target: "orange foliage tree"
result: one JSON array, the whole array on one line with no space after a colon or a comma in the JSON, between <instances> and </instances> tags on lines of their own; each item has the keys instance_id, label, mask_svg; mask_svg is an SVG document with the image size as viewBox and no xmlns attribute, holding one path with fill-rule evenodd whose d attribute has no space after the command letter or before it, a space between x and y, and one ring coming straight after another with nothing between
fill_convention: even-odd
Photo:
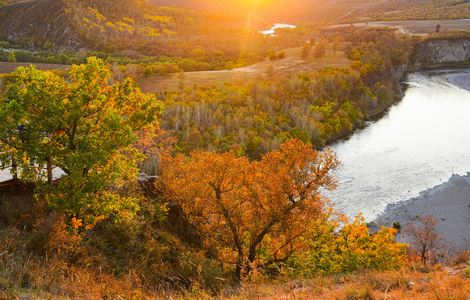
<instances>
[{"instance_id":1,"label":"orange foliage tree","mask_svg":"<svg viewBox=\"0 0 470 300\"><path fill-rule=\"evenodd\" d=\"M331 173L340 164L331 149L320 152L298 140L292 140L283 144L280 149L264 155L260 161L251 161L244 157L238 157L233 153L215 153L195 151L189 157L181 155L174 157L167 155L162 159L161 174L158 187L166 198L179 204L192 224L197 228L202 238L205 251L222 261L235 265L235 273L238 281L255 266L262 267L287 260L292 253L307 245L306 241L311 233L313 223L330 208L320 192L321 188L332 189L336 187L336 182Z\"/></svg>"}]
</instances>

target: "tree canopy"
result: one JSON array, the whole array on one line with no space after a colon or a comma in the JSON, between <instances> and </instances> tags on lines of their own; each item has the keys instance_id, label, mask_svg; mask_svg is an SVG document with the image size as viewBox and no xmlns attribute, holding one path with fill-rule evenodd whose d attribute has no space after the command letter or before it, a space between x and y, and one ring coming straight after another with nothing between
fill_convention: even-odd
<instances>
[{"instance_id":1,"label":"tree canopy","mask_svg":"<svg viewBox=\"0 0 470 300\"><path fill-rule=\"evenodd\" d=\"M0 97L0 138L1 160L4 167L12 166L12 171L22 179L32 181L37 184L38 195L54 206L71 215L87 217L93 223L96 217L115 215L125 212L132 213L137 209L135 198L119 195L119 190L127 180L135 180L138 171L136 162L142 158L133 145L140 131L145 127L154 124L159 104L153 96L142 93L130 78L119 83L110 84L112 74L101 60L94 58L89 58L86 64L72 66L65 74L38 70L34 67L20 67L13 73L13 78L6 86ZM52 184L52 169L64 174L56 183Z\"/></svg>"},{"instance_id":2,"label":"tree canopy","mask_svg":"<svg viewBox=\"0 0 470 300\"><path fill-rule=\"evenodd\" d=\"M308 236L311 226L327 208L326 201L320 194L320 188L333 189L336 183L330 172L338 166L337 158L329 149L322 152L315 151L311 146L297 140L290 140L282 145L280 149L264 155L260 161L250 161L245 157L238 157L232 152L220 154L207 152L193 152L190 157L179 155L175 157L167 156L162 162L162 173L159 185L166 198L180 204L190 221L198 230L201 235L206 250L222 260L236 266L236 275L239 279L244 272L248 272L256 264L266 265L287 260L292 253L303 245L302 240Z\"/></svg>"}]
</instances>

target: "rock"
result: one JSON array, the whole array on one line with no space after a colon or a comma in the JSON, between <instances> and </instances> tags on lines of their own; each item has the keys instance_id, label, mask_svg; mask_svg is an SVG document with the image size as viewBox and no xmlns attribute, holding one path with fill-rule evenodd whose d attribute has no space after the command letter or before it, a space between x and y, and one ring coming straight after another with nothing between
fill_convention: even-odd
<instances>
[{"instance_id":1,"label":"rock","mask_svg":"<svg viewBox=\"0 0 470 300\"><path fill-rule=\"evenodd\" d=\"M375 222L369 222L371 223L367 223L367 228L368 226L369 232L370 234L374 234L381 230L382 227L378 224Z\"/></svg>"},{"instance_id":2,"label":"rock","mask_svg":"<svg viewBox=\"0 0 470 300\"><path fill-rule=\"evenodd\" d=\"M438 65L446 65L454 63L461 63L470 62L470 38L465 38L439 38L426 40L417 44L415 49L414 62L416 67L422 67Z\"/></svg>"},{"instance_id":3,"label":"rock","mask_svg":"<svg viewBox=\"0 0 470 300\"><path fill-rule=\"evenodd\" d=\"M143 191L145 196L151 197L155 197L159 195L160 194L157 190L155 185L156 181L159 178L156 176L149 176L144 173L139 174L139 175L137 180Z\"/></svg>"}]
</instances>

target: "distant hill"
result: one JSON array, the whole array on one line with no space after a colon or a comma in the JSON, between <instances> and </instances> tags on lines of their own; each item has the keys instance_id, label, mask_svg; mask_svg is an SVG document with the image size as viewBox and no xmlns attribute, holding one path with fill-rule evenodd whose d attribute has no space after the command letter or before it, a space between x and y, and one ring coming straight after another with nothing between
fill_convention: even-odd
<instances>
[{"instance_id":1,"label":"distant hill","mask_svg":"<svg viewBox=\"0 0 470 300\"><path fill-rule=\"evenodd\" d=\"M400 19L453 18L463 18L470 17L470 0L442 0L438 1L432 0L272 0L262 1L258 7L258 16L263 20L272 22L288 20L294 21L299 20L321 23L333 23L349 21L388 19ZM238 10L240 14L246 13L249 1L245 1L227 0L223 1L217 0L149 0L152 4L186 7L191 7L223 11L229 11L233 12Z\"/></svg>"},{"instance_id":2,"label":"distant hill","mask_svg":"<svg viewBox=\"0 0 470 300\"><path fill-rule=\"evenodd\" d=\"M104 52L153 55L186 56L196 45L211 51L210 55L217 60L218 51L235 58L242 50L233 46L246 42L245 21L249 15L253 26L247 30L252 33L275 22L304 22L324 24L370 20L379 20L446 18L470 17L470 0L444 0L440 1L426 0L261 0L256 7L250 1L228 0L41 0L0 0L0 41L8 41L20 45L24 48L60 51L98 50Z\"/></svg>"},{"instance_id":3,"label":"distant hill","mask_svg":"<svg viewBox=\"0 0 470 300\"><path fill-rule=\"evenodd\" d=\"M49 43L54 43L54 46L61 49L74 49L84 47L85 41L81 38L76 30L70 15L66 13L67 6L63 1L51 0L37 0L33 1L21 2L5 6L0 9L0 39L22 44L27 47L42 46L49 47Z\"/></svg>"},{"instance_id":4,"label":"distant hill","mask_svg":"<svg viewBox=\"0 0 470 300\"><path fill-rule=\"evenodd\" d=\"M211 20L202 14L189 9L162 7L154 6L142 0L32 0L12 4L0 7L0 40L6 40L23 45L24 47L75 51L82 49L104 50L111 51L129 49L134 50L147 47L159 48L163 51L165 47L175 40L192 35L197 36L203 24L208 24Z\"/></svg>"}]
</instances>

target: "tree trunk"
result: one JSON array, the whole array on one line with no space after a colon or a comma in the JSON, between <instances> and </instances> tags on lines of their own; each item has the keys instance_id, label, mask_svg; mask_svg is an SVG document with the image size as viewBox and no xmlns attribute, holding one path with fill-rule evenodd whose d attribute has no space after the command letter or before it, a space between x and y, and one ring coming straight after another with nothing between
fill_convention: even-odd
<instances>
[{"instance_id":1,"label":"tree trunk","mask_svg":"<svg viewBox=\"0 0 470 300\"><path fill-rule=\"evenodd\" d=\"M425 265L426 267L427 261L427 247L425 246L423 246L421 252L421 260L424 266Z\"/></svg>"},{"instance_id":2,"label":"tree trunk","mask_svg":"<svg viewBox=\"0 0 470 300\"><path fill-rule=\"evenodd\" d=\"M243 259L240 257L238 257L236 265L235 279L237 284L240 284L241 282L242 275L243 263Z\"/></svg>"},{"instance_id":3,"label":"tree trunk","mask_svg":"<svg viewBox=\"0 0 470 300\"><path fill-rule=\"evenodd\" d=\"M53 181L53 170L52 165L49 158L48 160L47 158L47 181L49 185L52 185Z\"/></svg>"},{"instance_id":4,"label":"tree trunk","mask_svg":"<svg viewBox=\"0 0 470 300\"><path fill-rule=\"evenodd\" d=\"M18 179L18 173L17 175L18 170L16 161L14 157L12 159L12 171L11 171L13 179Z\"/></svg>"}]
</instances>

